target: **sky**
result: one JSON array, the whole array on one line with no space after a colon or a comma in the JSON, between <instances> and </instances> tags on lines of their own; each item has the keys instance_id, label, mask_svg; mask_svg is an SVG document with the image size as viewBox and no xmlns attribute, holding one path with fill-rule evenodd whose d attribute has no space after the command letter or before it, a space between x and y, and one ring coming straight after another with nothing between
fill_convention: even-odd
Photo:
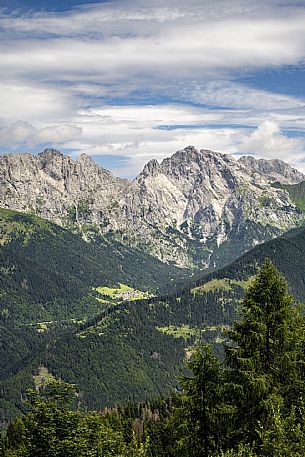
<instances>
[{"instance_id":1,"label":"sky","mask_svg":"<svg viewBox=\"0 0 305 457\"><path fill-rule=\"evenodd\" d=\"M252 155L269 159L278 158L290 163L305 172L305 0L117 0L100 2L64 0L0 0L0 153L23 152L37 153L50 146L76 157L85 152L116 175L131 178L141 171L145 163L154 158L160 161L188 145L236 155Z\"/></svg>"}]
</instances>

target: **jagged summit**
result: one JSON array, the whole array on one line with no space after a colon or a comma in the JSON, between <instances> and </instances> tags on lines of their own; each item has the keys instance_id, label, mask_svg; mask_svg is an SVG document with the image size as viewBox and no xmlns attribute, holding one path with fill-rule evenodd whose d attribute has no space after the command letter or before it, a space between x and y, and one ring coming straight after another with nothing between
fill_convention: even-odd
<instances>
[{"instance_id":1,"label":"jagged summit","mask_svg":"<svg viewBox=\"0 0 305 457\"><path fill-rule=\"evenodd\" d=\"M289 183L294 184L305 180L305 175L285 162L281 160L277 159L257 159L252 156L243 156L237 160L238 162L249 168L254 172L262 173L270 178L270 180L277 181L289 184Z\"/></svg>"},{"instance_id":2,"label":"jagged summit","mask_svg":"<svg viewBox=\"0 0 305 457\"><path fill-rule=\"evenodd\" d=\"M59 157L64 157L64 154L60 151L53 148L46 148L46 149L38 154L39 157L44 158L46 157L51 158L56 156Z\"/></svg>"},{"instance_id":3,"label":"jagged summit","mask_svg":"<svg viewBox=\"0 0 305 457\"><path fill-rule=\"evenodd\" d=\"M181 266L218 266L235 258L254 245L278 235L288 229L299 225L303 220L303 214L292 202L286 190L272 187L272 182L293 183L305 180L304 175L283 162L262 160L246 157L237 160L232 156L205 149L198 150L192 145L178 151L160 163L154 159L148 162L138 177L131 181L114 177L110 172L102 168L86 154L82 154L75 160L55 149L47 149L36 156L29 154L16 154L0 156L0 206L26 212L34 211L40 216L67 227L94 227L95 231L113 236L129 245L142 249L165 261L169 261Z\"/></svg>"},{"instance_id":4,"label":"jagged summit","mask_svg":"<svg viewBox=\"0 0 305 457\"><path fill-rule=\"evenodd\" d=\"M101 167L93 160L91 156L85 153L81 153L77 158L76 161L82 163L90 165L94 164L94 165L98 167L102 168L104 167Z\"/></svg>"},{"instance_id":5,"label":"jagged summit","mask_svg":"<svg viewBox=\"0 0 305 457\"><path fill-rule=\"evenodd\" d=\"M202 149L200 150L193 146L189 145L183 149L177 151L170 157L163 160L162 163L168 163L169 161L174 162L197 162L201 160L205 160L213 158L223 158L227 155L206 149Z\"/></svg>"},{"instance_id":6,"label":"jagged summit","mask_svg":"<svg viewBox=\"0 0 305 457\"><path fill-rule=\"evenodd\" d=\"M159 163L156 159L152 159L145 165L141 174L146 177L150 175L153 176L155 176L158 172L160 168L160 164Z\"/></svg>"}]
</instances>

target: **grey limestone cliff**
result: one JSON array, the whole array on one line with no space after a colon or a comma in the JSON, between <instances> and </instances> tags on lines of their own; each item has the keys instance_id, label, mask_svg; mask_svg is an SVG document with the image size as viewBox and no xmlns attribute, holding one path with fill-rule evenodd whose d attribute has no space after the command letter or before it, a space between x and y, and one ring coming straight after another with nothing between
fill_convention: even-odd
<instances>
[{"instance_id":1,"label":"grey limestone cliff","mask_svg":"<svg viewBox=\"0 0 305 457\"><path fill-rule=\"evenodd\" d=\"M305 180L304 175L281 161L257 160L251 157L244 157L237 160L231 156L207 150L198 150L190 146L159 163L155 160L150 161L133 181L117 178L108 171L100 167L89 157L83 154L76 160L53 149L47 149L36 156L29 154L13 154L0 156L0 206L26 212L33 212L73 230L78 226L87 237L96 231L113 236L128 244L139 247L165 261L184 266L218 266L235 258L256 244L267 240L291 228L298 226L303 220L303 214L290 200L287 191L271 187L272 182L294 183Z\"/></svg>"}]
</instances>

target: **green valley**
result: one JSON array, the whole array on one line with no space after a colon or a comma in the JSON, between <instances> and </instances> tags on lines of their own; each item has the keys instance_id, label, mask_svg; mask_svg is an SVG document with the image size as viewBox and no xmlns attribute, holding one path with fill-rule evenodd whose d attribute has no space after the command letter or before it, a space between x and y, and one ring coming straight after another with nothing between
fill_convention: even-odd
<instances>
[{"instance_id":1,"label":"green valley","mask_svg":"<svg viewBox=\"0 0 305 457\"><path fill-rule=\"evenodd\" d=\"M81 237L47 222L48 230L40 232L34 216L25 216L14 213L6 213L4 218L18 218L31 224L34 235L25 244L22 236L3 245L0 250L5 268L2 272L1 295L2 315L2 345L3 368L0 381L2 422L6 421L23 409L20 393L33 384L42 365L56 378L77 385L80 392L80 405L85 408L98 408L131 400L140 401L168 393L177 386L177 378L185 372L184 360L190 357L193 345L206 341L214 344L216 352L221 354L221 346L224 339L223 332L236 318L246 288L251 285L258 268L266 258L271 258L287 279L291 290L297 300L305 299L305 284L302 274L305 255L305 230L301 229L256 247L228 266L205 275L200 279L185 279L188 272L163 264L151 269L147 283L154 284L159 280L161 288L156 296L156 288L143 287L145 278L137 275L139 260L127 255L123 268L110 270L115 263L117 252L103 251L100 244L84 242ZM168 293L161 293L165 278L169 278ZM125 292L138 295L122 299ZM175 290L173 283L180 284L182 291ZM181 275L171 281L174 271Z\"/></svg>"}]
</instances>

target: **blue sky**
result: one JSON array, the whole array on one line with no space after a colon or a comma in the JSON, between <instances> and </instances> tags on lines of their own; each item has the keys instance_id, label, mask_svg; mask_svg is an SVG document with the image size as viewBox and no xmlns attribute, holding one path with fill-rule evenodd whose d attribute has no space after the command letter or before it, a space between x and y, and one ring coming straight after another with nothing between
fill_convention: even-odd
<instances>
[{"instance_id":1,"label":"blue sky","mask_svg":"<svg viewBox=\"0 0 305 457\"><path fill-rule=\"evenodd\" d=\"M119 0L102 2L61 0L0 0L0 153L19 151L39 152L45 147L54 147L75 156L84 151L119 176L134 177L151 157L160 160L189 145L239 155L251 154L257 157L280 158L293 164L304 171L305 151L305 1L259 0L183 0Z\"/></svg>"}]
</instances>

